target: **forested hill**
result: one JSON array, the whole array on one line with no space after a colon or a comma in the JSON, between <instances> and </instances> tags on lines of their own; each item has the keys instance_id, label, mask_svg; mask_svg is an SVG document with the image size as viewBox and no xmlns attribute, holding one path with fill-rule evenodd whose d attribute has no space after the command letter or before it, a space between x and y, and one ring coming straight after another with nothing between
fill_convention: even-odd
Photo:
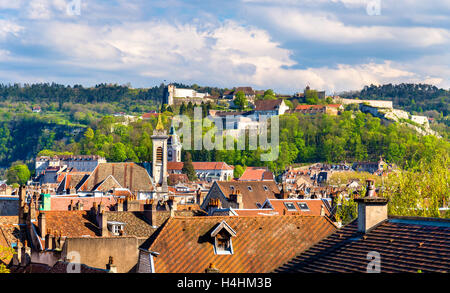
<instances>
[{"instance_id":1,"label":"forested hill","mask_svg":"<svg viewBox=\"0 0 450 293\"><path fill-rule=\"evenodd\" d=\"M84 87L81 85L68 86L54 83L20 84L0 84L0 101L8 101L13 100L17 102L45 103L58 103L62 106L65 102L77 104L118 102L125 103L138 100L151 100L160 105L163 101L165 84L148 88L132 88L128 85L106 84L99 84L93 87ZM178 83L174 83L175 87L189 88L217 95L222 93L223 89L212 87L201 87L195 84L191 85L186 85Z\"/></svg>"},{"instance_id":2,"label":"forested hill","mask_svg":"<svg viewBox=\"0 0 450 293\"><path fill-rule=\"evenodd\" d=\"M403 109L409 112L417 112L436 111L443 116L447 116L449 114L450 102L450 90L440 89L435 86L426 84L407 84L403 83L396 85L388 84L376 86L376 85L365 86L361 91L344 92L340 96L344 98L353 98L377 100L392 100L395 107Z\"/></svg>"},{"instance_id":3,"label":"forested hill","mask_svg":"<svg viewBox=\"0 0 450 293\"><path fill-rule=\"evenodd\" d=\"M93 87L84 87L80 85L68 86L52 83L40 83L36 84L16 84L10 85L0 84L0 101L12 100L16 101L37 103L46 102L54 102L62 104L66 102L83 104L90 103L113 102L125 102L131 100L153 100L160 103L162 100L164 92L164 84L144 89L134 89L124 85L110 84L100 84Z\"/></svg>"}]
</instances>

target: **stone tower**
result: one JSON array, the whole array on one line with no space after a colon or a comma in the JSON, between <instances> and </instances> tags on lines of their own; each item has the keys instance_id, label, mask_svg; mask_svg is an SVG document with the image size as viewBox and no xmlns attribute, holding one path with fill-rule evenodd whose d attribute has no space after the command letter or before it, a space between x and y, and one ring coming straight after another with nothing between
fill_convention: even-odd
<instances>
[{"instance_id":1,"label":"stone tower","mask_svg":"<svg viewBox=\"0 0 450 293\"><path fill-rule=\"evenodd\" d=\"M172 125L169 132L168 147L168 151L167 160L170 162L181 162L181 154L182 144L180 143L178 135L176 134L174 129Z\"/></svg>"},{"instance_id":2,"label":"stone tower","mask_svg":"<svg viewBox=\"0 0 450 293\"><path fill-rule=\"evenodd\" d=\"M167 142L169 137L164 129L163 125L161 121L161 116L158 116L158 122L156 128L151 136L153 144L152 175L154 182L157 191L167 191Z\"/></svg>"},{"instance_id":3,"label":"stone tower","mask_svg":"<svg viewBox=\"0 0 450 293\"><path fill-rule=\"evenodd\" d=\"M167 91L165 93L165 99L163 103L167 104L168 106L173 105L173 101L175 92L175 86L173 84L169 84L167 87Z\"/></svg>"}]
</instances>

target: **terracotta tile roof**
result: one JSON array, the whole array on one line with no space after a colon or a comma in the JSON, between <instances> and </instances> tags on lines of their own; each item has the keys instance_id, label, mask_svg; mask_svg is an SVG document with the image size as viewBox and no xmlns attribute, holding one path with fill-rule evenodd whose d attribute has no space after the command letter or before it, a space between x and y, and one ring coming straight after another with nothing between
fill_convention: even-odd
<instances>
[{"instance_id":1,"label":"terracotta tile roof","mask_svg":"<svg viewBox=\"0 0 450 293\"><path fill-rule=\"evenodd\" d=\"M176 170L181 171L184 165L184 163L182 162L167 162L167 170Z\"/></svg>"},{"instance_id":2,"label":"terracotta tile roof","mask_svg":"<svg viewBox=\"0 0 450 293\"><path fill-rule=\"evenodd\" d=\"M243 174L242 175L239 179L241 181L254 181L269 180L273 180L273 173L268 170L268 168L264 167L247 167Z\"/></svg>"},{"instance_id":3,"label":"terracotta tile roof","mask_svg":"<svg viewBox=\"0 0 450 293\"><path fill-rule=\"evenodd\" d=\"M83 205L83 209L88 210L92 207L94 202L98 204L102 203L106 209L112 209L115 205L117 203L117 199L113 196L104 196L100 197L86 196L53 196L50 198L51 204L51 211L68 211L71 203L76 204L80 201Z\"/></svg>"},{"instance_id":4,"label":"terracotta tile roof","mask_svg":"<svg viewBox=\"0 0 450 293\"><path fill-rule=\"evenodd\" d=\"M279 100L257 100L255 103L255 111L270 111L275 110L280 106L283 101L282 99L277 99Z\"/></svg>"},{"instance_id":5,"label":"terracotta tile roof","mask_svg":"<svg viewBox=\"0 0 450 293\"><path fill-rule=\"evenodd\" d=\"M239 217L246 216L273 216L280 215L279 213L271 209L233 209L233 210Z\"/></svg>"},{"instance_id":6,"label":"terracotta tile roof","mask_svg":"<svg viewBox=\"0 0 450 293\"><path fill-rule=\"evenodd\" d=\"M153 117L157 117L161 114L159 113L145 113L140 117L143 119L149 119Z\"/></svg>"},{"instance_id":7,"label":"terracotta tile roof","mask_svg":"<svg viewBox=\"0 0 450 293\"><path fill-rule=\"evenodd\" d=\"M237 94L237 92L241 91L245 93L243 94L250 95L254 95L255 93L255 91L251 88L253 87L238 87L232 90L229 90L224 92L224 95L233 95Z\"/></svg>"},{"instance_id":8,"label":"terracotta tile roof","mask_svg":"<svg viewBox=\"0 0 450 293\"><path fill-rule=\"evenodd\" d=\"M46 225L47 229L51 229L52 233L55 233L55 231L60 232L62 236L71 237L81 237L86 236L95 237L100 235L98 227L91 222L90 217L88 211L45 211Z\"/></svg>"},{"instance_id":9,"label":"terracotta tile roof","mask_svg":"<svg viewBox=\"0 0 450 293\"><path fill-rule=\"evenodd\" d=\"M189 182L189 180L186 174L169 174L168 179L169 184L175 185L179 183L184 183Z\"/></svg>"},{"instance_id":10,"label":"terracotta tile roof","mask_svg":"<svg viewBox=\"0 0 450 293\"><path fill-rule=\"evenodd\" d=\"M278 268L275 272L366 272L370 260L366 260L368 253L372 251L378 252L381 258L380 267L382 273L395 272L410 272L415 273L419 270L423 272L450 272L450 220L436 219L437 223L416 219L397 218L391 218L367 233L362 235L357 232L357 221L348 224L306 251Z\"/></svg>"},{"instance_id":11,"label":"terracotta tile roof","mask_svg":"<svg viewBox=\"0 0 450 293\"><path fill-rule=\"evenodd\" d=\"M257 208L257 203L263 204L266 199L275 199L280 191L275 181L216 181L220 189L228 199L229 195L233 193L233 190L238 190L242 193L243 209L250 209Z\"/></svg>"},{"instance_id":12,"label":"terracotta tile roof","mask_svg":"<svg viewBox=\"0 0 450 293\"><path fill-rule=\"evenodd\" d=\"M127 189L123 189L121 190L115 189L112 194L116 197L123 197L132 196L132 195L131 191Z\"/></svg>"},{"instance_id":13,"label":"terracotta tile roof","mask_svg":"<svg viewBox=\"0 0 450 293\"><path fill-rule=\"evenodd\" d=\"M294 109L296 110L300 110L317 109L321 109L325 107L322 105L296 105L298 106Z\"/></svg>"},{"instance_id":14,"label":"terracotta tile roof","mask_svg":"<svg viewBox=\"0 0 450 293\"><path fill-rule=\"evenodd\" d=\"M149 248L150 251L154 251L160 254L155 260L155 269L157 273L203 273L211 262L222 273L260 273L272 271L283 263L335 231L335 226L323 217L293 216L279 216L267 217L208 217L170 218ZM211 233L224 220L237 234L232 239L233 255L215 255Z\"/></svg>"},{"instance_id":15,"label":"terracotta tile roof","mask_svg":"<svg viewBox=\"0 0 450 293\"><path fill-rule=\"evenodd\" d=\"M193 166L195 170L234 170L231 166L224 162L192 162ZM181 171L185 163L181 162L168 162L167 165L167 169L170 170L179 170Z\"/></svg>"},{"instance_id":16,"label":"terracotta tile roof","mask_svg":"<svg viewBox=\"0 0 450 293\"><path fill-rule=\"evenodd\" d=\"M119 222L126 223L124 226L124 230L125 236L135 236L141 238L147 238L151 236L156 230L156 229L151 226L149 221L145 217L143 212L136 212L124 211L120 212L112 211L110 212L106 212L107 217L107 221L115 221Z\"/></svg>"},{"instance_id":17,"label":"terracotta tile roof","mask_svg":"<svg viewBox=\"0 0 450 293\"><path fill-rule=\"evenodd\" d=\"M264 208L268 208L272 207L275 212L279 213L279 215L292 215L290 214L299 215L306 215L321 216L321 208L323 205L324 209L325 215L330 216L330 212L327 208L326 203L324 203L322 199L297 199L269 199L263 207ZM300 209L298 203L306 203L309 209L308 210ZM287 209L286 203L293 203L294 205L295 211Z\"/></svg>"},{"instance_id":18,"label":"terracotta tile roof","mask_svg":"<svg viewBox=\"0 0 450 293\"><path fill-rule=\"evenodd\" d=\"M74 188L75 189L79 188L84 181L88 178L90 173L88 172L72 172L68 173L64 173L61 175L64 175L62 180L58 180L59 184L57 190L58 193L62 193L68 189Z\"/></svg>"},{"instance_id":19,"label":"terracotta tile roof","mask_svg":"<svg viewBox=\"0 0 450 293\"><path fill-rule=\"evenodd\" d=\"M135 190L148 191L153 189L150 177L145 168L142 167L134 163L99 163L87 180L82 184L79 190L84 191L91 191L110 175L112 175L117 182L124 188L129 188L133 193Z\"/></svg>"},{"instance_id":20,"label":"terracotta tile roof","mask_svg":"<svg viewBox=\"0 0 450 293\"><path fill-rule=\"evenodd\" d=\"M342 106L342 104L328 104L327 107L329 107L338 108Z\"/></svg>"}]
</instances>

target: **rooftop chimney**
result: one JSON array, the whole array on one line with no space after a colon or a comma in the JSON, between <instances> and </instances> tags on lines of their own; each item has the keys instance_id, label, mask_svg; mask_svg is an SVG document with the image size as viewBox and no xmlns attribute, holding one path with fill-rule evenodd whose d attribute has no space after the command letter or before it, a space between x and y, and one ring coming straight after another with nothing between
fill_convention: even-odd
<instances>
[{"instance_id":1,"label":"rooftop chimney","mask_svg":"<svg viewBox=\"0 0 450 293\"><path fill-rule=\"evenodd\" d=\"M387 198L377 197L375 191L374 179L366 180L367 186L366 196L361 198L354 199L358 204L358 217L357 221L358 225L358 232L365 233L370 229L388 218L387 206L388 200Z\"/></svg>"},{"instance_id":2,"label":"rooftop chimney","mask_svg":"<svg viewBox=\"0 0 450 293\"><path fill-rule=\"evenodd\" d=\"M282 188L280 194L280 195L282 199L287 199L289 194L288 195L286 183L284 183L282 184Z\"/></svg>"},{"instance_id":3,"label":"rooftop chimney","mask_svg":"<svg viewBox=\"0 0 450 293\"><path fill-rule=\"evenodd\" d=\"M41 237L45 237L46 235L47 230L46 226L46 222L45 213L43 212L41 212L38 217L38 226L40 230L41 236Z\"/></svg>"},{"instance_id":4,"label":"rooftop chimney","mask_svg":"<svg viewBox=\"0 0 450 293\"><path fill-rule=\"evenodd\" d=\"M109 233L107 225L107 215L104 211L99 214L99 224L101 231L101 235L102 237L106 237L109 236Z\"/></svg>"}]
</instances>

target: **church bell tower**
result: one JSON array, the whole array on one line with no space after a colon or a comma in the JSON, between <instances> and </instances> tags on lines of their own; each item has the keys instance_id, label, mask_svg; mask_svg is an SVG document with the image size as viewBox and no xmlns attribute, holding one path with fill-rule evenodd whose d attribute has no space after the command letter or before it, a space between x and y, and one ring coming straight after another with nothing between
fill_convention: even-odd
<instances>
[{"instance_id":1,"label":"church bell tower","mask_svg":"<svg viewBox=\"0 0 450 293\"><path fill-rule=\"evenodd\" d=\"M167 192L167 141L169 137L164 129L163 125L161 121L161 115L159 115L157 125L151 137L153 144L152 176L157 191L163 192Z\"/></svg>"}]
</instances>

